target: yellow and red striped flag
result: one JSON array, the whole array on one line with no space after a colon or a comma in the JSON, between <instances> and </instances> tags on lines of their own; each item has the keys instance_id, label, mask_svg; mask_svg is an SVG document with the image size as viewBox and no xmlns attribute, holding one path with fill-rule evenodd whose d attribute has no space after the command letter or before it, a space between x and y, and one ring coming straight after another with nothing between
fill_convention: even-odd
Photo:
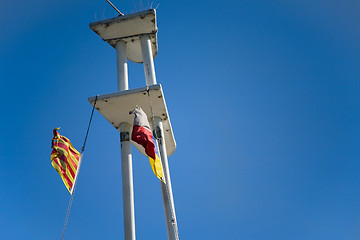
<instances>
[{"instance_id":1,"label":"yellow and red striped flag","mask_svg":"<svg viewBox=\"0 0 360 240\"><path fill-rule=\"evenodd\" d=\"M61 128L55 128L53 131L54 136L52 139L52 146L51 161L52 165L59 174L63 181L66 187L72 195L73 189L80 160L81 157L79 152L74 148L69 139L61 135L56 131Z\"/></svg>"}]
</instances>

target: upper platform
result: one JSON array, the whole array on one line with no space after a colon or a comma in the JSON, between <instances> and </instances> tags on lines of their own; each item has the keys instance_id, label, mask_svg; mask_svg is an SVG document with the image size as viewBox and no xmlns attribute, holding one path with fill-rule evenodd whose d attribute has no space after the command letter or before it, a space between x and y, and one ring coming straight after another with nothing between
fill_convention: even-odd
<instances>
[{"instance_id":1,"label":"upper platform","mask_svg":"<svg viewBox=\"0 0 360 240\"><path fill-rule=\"evenodd\" d=\"M129 60L138 63L143 63L141 48L139 37L142 35L149 35L152 44L152 48L153 58L155 58L157 54L157 32L158 30L156 22L156 13L155 9L151 9L144 11L135 13L104 20L95 22L90 24L90 28L101 37L104 41L108 42L111 46L115 48L116 42L120 40L127 42L127 56Z\"/></svg>"}]
</instances>

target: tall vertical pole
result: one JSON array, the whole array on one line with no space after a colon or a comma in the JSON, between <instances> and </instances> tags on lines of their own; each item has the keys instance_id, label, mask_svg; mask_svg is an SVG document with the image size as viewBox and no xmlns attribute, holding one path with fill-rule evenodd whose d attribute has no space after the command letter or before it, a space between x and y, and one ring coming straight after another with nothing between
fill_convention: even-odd
<instances>
[{"instance_id":1,"label":"tall vertical pole","mask_svg":"<svg viewBox=\"0 0 360 240\"><path fill-rule=\"evenodd\" d=\"M151 43L149 35L143 35L139 37L141 38L140 39L142 54L144 69L146 81L146 86L154 85L157 83L156 80L154 64L151 46Z\"/></svg>"},{"instance_id":2,"label":"tall vertical pole","mask_svg":"<svg viewBox=\"0 0 360 240\"><path fill-rule=\"evenodd\" d=\"M131 126L127 123L121 123L119 127L120 127L121 153L122 177L123 201L124 222L124 226L125 240L135 240L135 225L134 202L133 180L132 159L131 151L130 132ZM128 90L128 80L127 57L126 42L122 41L118 41L116 44L117 59L118 81L118 91Z\"/></svg>"},{"instance_id":3,"label":"tall vertical pole","mask_svg":"<svg viewBox=\"0 0 360 240\"><path fill-rule=\"evenodd\" d=\"M123 198L124 225L125 240L135 240L135 225L134 204L133 179L132 162L131 146L130 137L130 124L126 123L121 123L120 126L121 151L122 178Z\"/></svg>"},{"instance_id":4,"label":"tall vertical pole","mask_svg":"<svg viewBox=\"0 0 360 240\"><path fill-rule=\"evenodd\" d=\"M168 240L179 240L178 232L176 216L173 196L172 189L170 174L168 163L167 154L164 136L163 125L162 121L160 117L155 117L154 120L155 126L156 138L158 142L159 147L159 151L161 156L162 165L165 179L165 183L161 182L161 186L165 215L167 230Z\"/></svg>"},{"instance_id":5,"label":"tall vertical pole","mask_svg":"<svg viewBox=\"0 0 360 240\"><path fill-rule=\"evenodd\" d=\"M128 80L128 76L127 57L127 43L121 40L116 42L117 62L117 71L118 87L118 91L128 90L129 89Z\"/></svg>"},{"instance_id":6,"label":"tall vertical pole","mask_svg":"<svg viewBox=\"0 0 360 240\"><path fill-rule=\"evenodd\" d=\"M156 133L156 137L158 141L164 175L166 183L161 182L161 186L165 217L167 230L168 240L179 240L177 225L174 203L169 169L168 164L166 148L163 129L163 124L161 118L154 116L154 126ZM146 80L146 85L148 86L156 84L156 78L154 65L152 53L150 37L147 35L141 35L140 38L142 54L145 74Z\"/></svg>"}]
</instances>

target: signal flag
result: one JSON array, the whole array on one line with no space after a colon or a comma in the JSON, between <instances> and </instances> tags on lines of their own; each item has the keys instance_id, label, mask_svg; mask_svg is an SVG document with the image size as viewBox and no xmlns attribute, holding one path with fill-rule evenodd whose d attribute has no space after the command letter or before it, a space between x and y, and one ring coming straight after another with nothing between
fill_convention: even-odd
<instances>
[{"instance_id":1,"label":"signal flag","mask_svg":"<svg viewBox=\"0 0 360 240\"><path fill-rule=\"evenodd\" d=\"M161 160L156 153L155 145L154 142L151 129L146 114L140 107L136 106L134 110L129 113L131 114L135 114L132 133L131 140L141 145L145 150L146 155L149 157L150 164L154 173L160 180L164 182L164 176L162 167Z\"/></svg>"},{"instance_id":2,"label":"signal flag","mask_svg":"<svg viewBox=\"0 0 360 240\"><path fill-rule=\"evenodd\" d=\"M70 194L72 194L73 189L77 174L78 166L81 159L81 154L74 148L69 139L61 135L56 131L61 128L55 128L53 131L52 146L51 161L52 165L59 174L63 181Z\"/></svg>"}]
</instances>

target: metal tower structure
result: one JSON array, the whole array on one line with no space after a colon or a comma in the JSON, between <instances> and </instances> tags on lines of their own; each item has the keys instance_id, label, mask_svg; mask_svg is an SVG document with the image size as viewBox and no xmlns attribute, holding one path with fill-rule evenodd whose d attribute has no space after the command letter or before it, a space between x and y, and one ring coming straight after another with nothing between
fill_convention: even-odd
<instances>
[{"instance_id":1,"label":"metal tower structure","mask_svg":"<svg viewBox=\"0 0 360 240\"><path fill-rule=\"evenodd\" d=\"M133 178L131 146L132 142L130 138L132 130L133 118L129 113L137 105L141 107L147 115L154 131L158 143L165 179L165 183L161 182L161 186L168 239L172 240L179 239L178 234L177 225L168 161L167 157L174 153L176 145L170 121L162 88L160 84L157 84L153 59L157 53L157 35L156 12L153 8L146 11L130 14L92 23L90 24L90 28L109 44L116 49L117 57L117 68L118 92L110 94L102 95L97 97L96 108L120 133L121 149L122 179L125 240L135 240L135 226L134 203ZM146 87L134 89L129 89L127 59L138 64L143 62L146 82ZM89 102L94 105L95 97L90 97ZM138 148L143 154L144 152L143 148ZM139 147L135 142L134 146Z\"/></svg>"}]
</instances>

